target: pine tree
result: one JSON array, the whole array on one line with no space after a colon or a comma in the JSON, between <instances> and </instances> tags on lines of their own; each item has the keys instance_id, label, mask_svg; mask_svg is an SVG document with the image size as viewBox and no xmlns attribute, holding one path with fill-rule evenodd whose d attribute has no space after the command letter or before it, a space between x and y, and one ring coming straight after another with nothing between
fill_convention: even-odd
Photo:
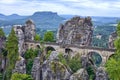
<instances>
[{"instance_id":1,"label":"pine tree","mask_svg":"<svg viewBox=\"0 0 120 80\"><path fill-rule=\"evenodd\" d=\"M7 59L8 57L7 71L6 73L8 74L6 74L7 80L9 80L12 74L12 71L15 65L16 61L17 60L19 55L18 52L18 39L14 31L14 29L12 29L10 35L9 33L8 39L6 45L6 47L8 52Z\"/></svg>"},{"instance_id":2,"label":"pine tree","mask_svg":"<svg viewBox=\"0 0 120 80\"><path fill-rule=\"evenodd\" d=\"M2 28L0 28L0 37L5 37L5 34Z\"/></svg>"}]
</instances>

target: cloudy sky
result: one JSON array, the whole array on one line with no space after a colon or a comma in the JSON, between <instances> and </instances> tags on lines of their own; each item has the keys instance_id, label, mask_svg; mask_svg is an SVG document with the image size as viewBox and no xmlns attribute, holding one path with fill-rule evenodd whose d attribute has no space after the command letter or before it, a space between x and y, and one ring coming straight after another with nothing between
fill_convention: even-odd
<instances>
[{"instance_id":1,"label":"cloudy sky","mask_svg":"<svg viewBox=\"0 0 120 80\"><path fill-rule=\"evenodd\" d=\"M70 14L74 15L89 16L119 16L120 18L120 0L0 0L0 13L8 15L15 13L21 15L30 15L37 11L50 11L57 12L59 14Z\"/></svg>"}]
</instances>

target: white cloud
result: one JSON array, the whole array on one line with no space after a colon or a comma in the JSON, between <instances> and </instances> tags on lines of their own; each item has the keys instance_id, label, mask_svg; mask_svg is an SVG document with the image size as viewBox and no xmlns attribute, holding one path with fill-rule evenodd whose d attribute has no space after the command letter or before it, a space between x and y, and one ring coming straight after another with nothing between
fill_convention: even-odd
<instances>
[{"instance_id":1,"label":"white cloud","mask_svg":"<svg viewBox=\"0 0 120 80\"><path fill-rule=\"evenodd\" d=\"M112 1L106 0L102 1L104 0L1 0L0 3L0 9L1 13L8 14L17 13L23 15L30 15L35 12L38 11L49 11L58 12L60 14L68 14L85 15L104 16L120 16L120 2L119 0L115 1L117 0Z\"/></svg>"}]
</instances>

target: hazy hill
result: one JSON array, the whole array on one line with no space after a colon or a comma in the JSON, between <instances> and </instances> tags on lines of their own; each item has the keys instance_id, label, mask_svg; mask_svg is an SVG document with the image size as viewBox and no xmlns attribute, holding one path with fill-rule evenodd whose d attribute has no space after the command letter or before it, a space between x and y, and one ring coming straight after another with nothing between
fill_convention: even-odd
<instances>
[{"instance_id":1,"label":"hazy hill","mask_svg":"<svg viewBox=\"0 0 120 80\"><path fill-rule=\"evenodd\" d=\"M10 26L17 24L24 24L26 20L31 19L34 21L37 27L47 27L45 28L50 27L58 27L59 24L63 22L64 18L60 17L57 13L49 12L35 12L33 15L29 16L20 16L16 14L15 14L8 16L1 15L0 18L0 26L5 26L12 25Z\"/></svg>"},{"instance_id":2,"label":"hazy hill","mask_svg":"<svg viewBox=\"0 0 120 80\"><path fill-rule=\"evenodd\" d=\"M17 14L8 15L0 14L0 20L5 21L9 21L17 19L22 19L28 16L21 16Z\"/></svg>"}]
</instances>

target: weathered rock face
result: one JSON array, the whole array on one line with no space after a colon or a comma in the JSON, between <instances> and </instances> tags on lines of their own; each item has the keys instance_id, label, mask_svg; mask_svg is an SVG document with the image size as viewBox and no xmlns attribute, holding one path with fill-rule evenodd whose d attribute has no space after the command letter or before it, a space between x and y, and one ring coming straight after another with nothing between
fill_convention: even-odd
<instances>
[{"instance_id":1,"label":"weathered rock face","mask_svg":"<svg viewBox=\"0 0 120 80\"><path fill-rule=\"evenodd\" d=\"M113 33L109 36L109 41L108 46L110 49L114 49L114 42L117 37L117 33L115 32Z\"/></svg>"},{"instance_id":2,"label":"weathered rock face","mask_svg":"<svg viewBox=\"0 0 120 80\"><path fill-rule=\"evenodd\" d=\"M57 58L58 53L54 51L55 52L52 52L48 60L46 60L43 64L42 68L42 72L43 80L69 80L70 74L66 67L60 62L58 60L58 56Z\"/></svg>"},{"instance_id":3,"label":"weathered rock face","mask_svg":"<svg viewBox=\"0 0 120 80\"><path fill-rule=\"evenodd\" d=\"M23 29L22 25L16 25L18 26L14 26L14 30L18 38L18 49L19 47L18 51L20 55L22 55L24 51L24 33L22 27Z\"/></svg>"},{"instance_id":4,"label":"weathered rock face","mask_svg":"<svg viewBox=\"0 0 120 80\"><path fill-rule=\"evenodd\" d=\"M4 55L1 53L6 51L3 51L5 47L5 43L6 39L5 37L0 37L0 70L1 72L4 71L6 64L6 57L1 57Z\"/></svg>"},{"instance_id":5,"label":"weathered rock face","mask_svg":"<svg viewBox=\"0 0 120 80\"><path fill-rule=\"evenodd\" d=\"M29 41L34 40L35 34L35 25L32 20L28 20L27 22L26 20L25 30L24 28L25 32L25 40L31 40Z\"/></svg>"},{"instance_id":6,"label":"weathered rock face","mask_svg":"<svg viewBox=\"0 0 120 80\"><path fill-rule=\"evenodd\" d=\"M22 58L21 60L17 61L15 65L15 70L14 68L13 73L16 72L24 74L26 73L26 67L25 60Z\"/></svg>"},{"instance_id":7,"label":"weathered rock face","mask_svg":"<svg viewBox=\"0 0 120 80\"><path fill-rule=\"evenodd\" d=\"M36 57L34 60L33 66L32 69L31 74L34 79L35 80L41 80L40 77L41 76L43 75L40 75L40 71L41 73L40 68L41 70L40 65L40 57Z\"/></svg>"},{"instance_id":8,"label":"weathered rock face","mask_svg":"<svg viewBox=\"0 0 120 80\"><path fill-rule=\"evenodd\" d=\"M4 48L6 39L5 37L0 37L0 51L1 53L1 49Z\"/></svg>"},{"instance_id":9,"label":"weathered rock face","mask_svg":"<svg viewBox=\"0 0 120 80\"><path fill-rule=\"evenodd\" d=\"M57 43L68 44L72 44L82 46L87 46L91 45L92 35L93 32L92 27L92 25L93 27L92 22L90 17L83 18L77 17L73 17L72 19L67 21L65 24L61 24L57 34Z\"/></svg>"},{"instance_id":10,"label":"weathered rock face","mask_svg":"<svg viewBox=\"0 0 120 80\"><path fill-rule=\"evenodd\" d=\"M96 76L95 80L109 80L108 76L104 69L105 68L99 67L96 72Z\"/></svg>"},{"instance_id":11,"label":"weathered rock face","mask_svg":"<svg viewBox=\"0 0 120 80\"><path fill-rule=\"evenodd\" d=\"M71 74L70 80L89 80L89 75L88 75L86 70L83 68L77 71L77 72L72 75Z\"/></svg>"},{"instance_id":12,"label":"weathered rock face","mask_svg":"<svg viewBox=\"0 0 120 80\"><path fill-rule=\"evenodd\" d=\"M23 55L27 47L28 47L25 43L25 41L33 41L36 33L35 32L35 26L32 20L28 20L28 22L27 20L25 26L19 25L14 25L14 30L18 38L18 43L19 41L18 45L19 51L18 51L21 56Z\"/></svg>"}]
</instances>

